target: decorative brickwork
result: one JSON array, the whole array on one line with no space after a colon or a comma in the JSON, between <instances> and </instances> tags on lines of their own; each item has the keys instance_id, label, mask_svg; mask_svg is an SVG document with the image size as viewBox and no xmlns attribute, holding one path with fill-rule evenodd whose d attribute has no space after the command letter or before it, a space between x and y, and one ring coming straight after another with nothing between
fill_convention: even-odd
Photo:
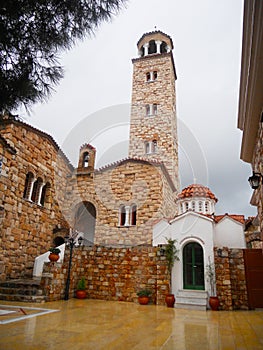
<instances>
[{"instance_id":1,"label":"decorative brickwork","mask_svg":"<svg viewBox=\"0 0 263 350\"><path fill-rule=\"evenodd\" d=\"M243 249L229 249L225 247L221 249L214 248L215 259L216 279L217 295L220 301L220 310L234 310L241 309L248 310L248 302L246 282L245 270L243 254Z\"/></svg>"},{"instance_id":2,"label":"decorative brickwork","mask_svg":"<svg viewBox=\"0 0 263 350\"><path fill-rule=\"evenodd\" d=\"M160 305L165 305L165 295L168 293L169 287L167 266L165 257L159 255L158 248L154 247L110 248L106 247L95 246L92 248L84 247L74 248L72 263L70 291L69 296L73 298L78 281L81 277L85 277L87 284L87 298L96 299L137 302L137 294L138 290L146 288L152 291L151 302ZM48 301L63 299L64 295L68 264L69 254L66 250L65 259L63 265L58 263L45 263L44 271L41 282L43 288Z\"/></svg>"}]
</instances>

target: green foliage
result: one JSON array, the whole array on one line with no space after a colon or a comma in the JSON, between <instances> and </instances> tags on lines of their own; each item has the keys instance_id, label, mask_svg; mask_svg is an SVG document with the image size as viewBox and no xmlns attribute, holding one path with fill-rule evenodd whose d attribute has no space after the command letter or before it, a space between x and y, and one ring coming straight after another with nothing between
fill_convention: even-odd
<instances>
[{"instance_id":1,"label":"green foliage","mask_svg":"<svg viewBox=\"0 0 263 350\"><path fill-rule=\"evenodd\" d=\"M53 0L41 0L37 1L29 0L1 0L0 9L0 114L6 111L12 111L22 104L27 107L33 103L45 100L53 90L53 86L57 84L63 76L63 69L59 63L59 56L62 50L69 49L75 44L77 39L82 39L87 35L92 35L101 22L109 20L112 16L117 14L121 7L128 0L65 0L61 1Z\"/></svg>"},{"instance_id":2,"label":"green foliage","mask_svg":"<svg viewBox=\"0 0 263 350\"><path fill-rule=\"evenodd\" d=\"M84 277L82 277L78 282L77 286L77 290L86 290L86 281Z\"/></svg>"},{"instance_id":3,"label":"green foliage","mask_svg":"<svg viewBox=\"0 0 263 350\"><path fill-rule=\"evenodd\" d=\"M176 247L176 244L177 240L173 240L170 238L166 238L167 242L166 246L165 247L165 254L167 262L167 267L170 274L174 265L175 260L179 260L179 259L178 255L179 251Z\"/></svg>"},{"instance_id":4,"label":"green foliage","mask_svg":"<svg viewBox=\"0 0 263 350\"><path fill-rule=\"evenodd\" d=\"M139 297L148 297L153 293L149 290L147 289L143 289L139 291L138 290L137 295Z\"/></svg>"},{"instance_id":5,"label":"green foliage","mask_svg":"<svg viewBox=\"0 0 263 350\"><path fill-rule=\"evenodd\" d=\"M59 254L61 252L59 248L58 248L53 247L49 249L50 252L54 254Z\"/></svg>"}]
</instances>

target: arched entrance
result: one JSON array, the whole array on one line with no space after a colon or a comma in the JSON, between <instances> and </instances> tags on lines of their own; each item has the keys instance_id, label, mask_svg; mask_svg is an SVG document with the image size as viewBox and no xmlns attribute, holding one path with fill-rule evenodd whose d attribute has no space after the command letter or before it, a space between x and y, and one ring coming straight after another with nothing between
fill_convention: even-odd
<instances>
[{"instance_id":1,"label":"arched entrance","mask_svg":"<svg viewBox=\"0 0 263 350\"><path fill-rule=\"evenodd\" d=\"M89 244L94 242L94 238L96 221L96 209L94 205L90 202L80 202L75 208L75 229L80 232L84 233L84 245L89 245Z\"/></svg>"},{"instance_id":2,"label":"arched entrance","mask_svg":"<svg viewBox=\"0 0 263 350\"><path fill-rule=\"evenodd\" d=\"M194 242L186 244L183 250L183 275L184 289L201 290L205 290L204 279L204 267L203 250L200 244Z\"/></svg>"}]
</instances>

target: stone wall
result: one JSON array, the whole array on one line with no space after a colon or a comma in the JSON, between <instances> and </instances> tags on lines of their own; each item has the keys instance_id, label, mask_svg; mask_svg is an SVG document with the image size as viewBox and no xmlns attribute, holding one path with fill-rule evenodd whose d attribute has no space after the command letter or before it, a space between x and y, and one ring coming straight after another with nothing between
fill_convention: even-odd
<instances>
[{"instance_id":1,"label":"stone wall","mask_svg":"<svg viewBox=\"0 0 263 350\"><path fill-rule=\"evenodd\" d=\"M136 302L138 290L146 288L152 290L151 302L160 305L165 305L165 296L168 292L169 288L168 272L165 257L159 255L158 247L152 247L114 248L95 246L91 248L85 247L74 248L73 253L70 288L69 296L73 298L78 281L81 277L85 277L87 284L87 297L93 299L124 301L129 301ZM45 294L48 301L59 300L64 298L65 286L67 275L69 253L67 248L65 255L65 259L63 264L57 263L45 263L44 270L41 283L45 290Z\"/></svg>"},{"instance_id":2,"label":"stone wall","mask_svg":"<svg viewBox=\"0 0 263 350\"><path fill-rule=\"evenodd\" d=\"M37 256L47 251L53 244L54 237L53 230L56 226L65 226L57 198L63 199L63 191L66 186L67 175L71 173L71 167L65 156L60 152L58 147L52 138L46 134L22 122L5 120L7 121L1 121L0 131L2 136L16 152L14 155L9 152L4 152L2 171L0 178L0 205L1 209L0 226L0 254L2 262L0 280L4 280L10 278L18 278L32 276L34 261ZM44 205L40 205L24 198L24 193L26 176L29 171L33 173L35 178L40 177L51 184ZM58 182L54 177L57 176Z\"/></svg>"},{"instance_id":3,"label":"stone wall","mask_svg":"<svg viewBox=\"0 0 263 350\"><path fill-rule=\"evenodd\" d=\"M263 124L261 121L259 124L258 134L253 155L252 165L252 169L257 173L259 173L263 175ZM252 204L257 206L259 223L260 227L261 237L262 242L263 240L263 184L261 180L261 183L258 189L254 191L254 193L252 199Z\"/></svg>"},{"instance_id":4,"label":"stone wall","mask_svg":"<svg viewBox=\"0 0 263 350\"><path fill-rule=\"evenodd\" d=\"M244 263L243 250L241 249L230 249L225 247L221 249L214 248L215 259L216 279L217 296L218 295L220 302L220 310L234 310L241 309L248 310L248 300L246 282L245 267Z\"/></svg>"},{"instance_id":5,"label":"stone wall","mask_svg":"<svg viewBox=\"0 0 263 350\"><path fill-rule=\"evenodd\" d=\"M92 203L96 209L95 244L104 245L125 245L129 246L146 245L152 245L152 228L156 220L166 217L173 217L176 212L176 208L173 190L169 184L167 178L164 174L161 165L150 164L149 162L140 160L136 161L132 160L126 160L116 164L94 172L89 174L84 172L78 173L69 180L65 205L67 209L66 217L69 218L75 211L76 206L82 201ZM121 205L130 206L135 203L137 207L136 225L126 226L120 226L119 217L119 210ZM90 228L86 226L87 235Z\"/></svg>"}]
</instances>

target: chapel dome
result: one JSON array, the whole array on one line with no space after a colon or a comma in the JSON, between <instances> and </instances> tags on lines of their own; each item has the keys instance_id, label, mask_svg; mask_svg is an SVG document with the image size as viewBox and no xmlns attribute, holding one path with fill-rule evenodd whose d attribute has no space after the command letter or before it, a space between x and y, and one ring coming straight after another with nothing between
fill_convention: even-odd
<instances>
[{"instance_id":1,"label":"chapel dome","mask_svg":"<svg viewBox=\"0 0 263 350\"><path fill-rule=\"evenodd\" d=\"M218 200L208 187L198 184L193 184L184 188L178 196L178 206L179 214L189 211L189 210L207 215L211 215L214 214L215 208L215 204Z\"/></svg>"},{"instance_id":2,"label":"chapel dome","mask_svg":"<svg viewBox=\"0 0 263 350\"><path fill-rule=\"evenodd\" d=\"M215 200L216 203L218 200L208 187L206 187L200 184L191 184L183 189L181 193L178 196L179 200L180 199L195 197L209 198Z\"/></svg>"}]
</instances>

